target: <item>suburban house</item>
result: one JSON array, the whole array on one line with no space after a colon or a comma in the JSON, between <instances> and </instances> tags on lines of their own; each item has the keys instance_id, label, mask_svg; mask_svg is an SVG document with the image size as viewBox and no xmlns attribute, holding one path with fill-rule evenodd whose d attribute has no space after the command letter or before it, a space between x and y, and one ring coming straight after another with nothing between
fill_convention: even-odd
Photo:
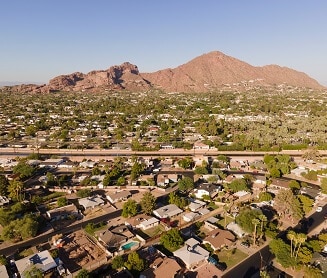
<instances>
[{"instance_id":1,"label":"suburban house","mask_svg":"<svg viewBox=\"0 0 327 278\"><path fill-rule=\"evenodd\" d=\"M124 201L128 199L128 198L132 196L131 192L129 191L123 190L125 191L119 191L112 193L107 194L106 196L110 203L114 204L115 203L120 201Z\"/></svg>"},{"instance_id":2,"label":"suburban house","mask_svg":"<svg viewBox=\"0 0 327 278\"><path fill-rule=\"evenodd\" d=\"M265 191L266 189L266 177L264 176L256 176L256 178L252 185L252 190L254 195L258 197L260 193Z\"/></svg>"},{"instance_id":3,"label":"suburban house","mask_svg":"<svg viewBox=\"0 0 327 278\"><path fill-rule=\"evenodd\" d=\"M183 247L173 252L173 255L183 261L187 269L191 270L203 264L208 260L210 253L199 245L201 243L193 238L189 238L185 243Z\"/></svg>"},{"instance_id":4,"label":"suburban house","mask_svg":"<svg viewBox=\"0 0 327 278\"><path fill-rule=\"evenodd\" d=\"M289 185L289 181L287 181L276 179L272 179L272 181L270 185L268 186L267 191L273 193L273 194L277 194L280 190L284 189L290 189Z\"/></svg>"},{"instance_id":5,"label":"suburban house","mask_svg":"<svg viewBox=\"0 0 327 278\"><path fill-rule=\"evenodd\" d=\"M204 183L195 189L194 190L194 195L197 196L195 197L200 199L203 198L205 196L209 196L212 198L216 196L221 188L222 187L214 184L208 183Z\"/></svg>"},{"instance_id":6,"label":"suburban house","mask_svg":"<svg viewBox=\"0 0 327 278\"><path fill-rule=\"evenodd\" d=\"M125 225L129 227L131 229L135 229L140 228L140 223L153 217L145 214L138 214L138 215L128 218L125 219Z\"/></svg>"},{"instance_id":7,"label":"suburban house","mask_svg":"<svg viewBox=\"0 0 327 278\"><path fill-rule=\"evenodd\" d=\"M62 163L61 163L57 166L58 168L69 169L73 169L77 164L74 162L70 161L66 161Z\"/></svg>"},{"instance_id":8,"label":"suburban house","mask_svg":"<svg viewBox=\"0 0 327 278\"><path fill-rule=\"evenodd\" d=\"M120 225L120 226L95 232L95 234L100 242L104 245L105 248L111 252L115 251L119 248L121 244L125 243L128 239L133 238L134 236L125 225Z\"/></svg>"},{"instance_id":9,"label":"suburban house","mask_svg":"<svg viewBox=\"0 0 327 278\"><path fill-rule=\"evenodd\" d=\"M176 183L179 179L180 178L178 174L158 174L157 179L157 185L161 187L165 187L169 185L171 183Z\"/></svg>"},{"instance_id":10,"label":"suburban house","mask_svg":"<svg viewBox=\"0 0 327 278\"><path fill-rule=\"evenodd\" d=\"M247 191L241 190L243 191L238 191L233 194L233 196L237 198L239 202L240 201L244 201L248 200L251 196L251 193Z\"/></svg>"},{"instance_id":11,"label":"suburban house","mask_svg":"<svg viewBox=\"0 0 327 278\"><path fill-rule=\"evenodd\" d=\"M88 160L89 161L84 161L79 164L80 167L85 168L94 168L94 167L96 164L96 162Z\"/></svg>"},{"instance_id":12,"label":"suburban house","mask_svg":"<svg viewBox=\"0 0 327 278\"><path fill-rule=\"evenodd\" d=\"M105 204L104 200L101 197L97 196L90 196L92 197L87 197L79 199L78 201L80 206L82 206L85 210L87 209L91 209L96 207L101 206Z\"/></svg>"},{"instance_id":13,"label":"suburban house","mask_svg":"<svg viewBox=\"0 0 327 278\"><path fill-rule=\"evenodd\" d=\"M64 162L64 160L62 159L48 159L44 161L42 161L40 162L39 167L44 167L57 168L60 164Z\"/></svg>"},{"instance_id":14,"label":"suburban house","mask_svg":"<svg viewBox=\"0 0 327 278\"><path fill-rule=\"evenodd\" d=\"M245 236L246 234L243 230L237 223L233 222L229 223L226 227L229 231L233 232L238 238L241 238Z\"/></svg>"},{"instance_id":15,"label":"suburban house","mask_svg":"<svg viewBox=\"0 0 327 278\"><path fill-rule=\"evenodd\" d=\"M51 272L57 268L57 264L56 263L51 255L48 250L46 250L41 252L31 255L19 260L16 260L16 266L20 275L20 277L24 278L25 277L24 273L25 271L34 267L41 270L43 274L45 274Z\"/></svg>"},{"instance_id":16,"label":"suburban house","mask_svg":"<svg viewBox=\"0 0 327 278\"><path fill-rule=\"evenodd\" d=\"M145 220L144 220L139 224L139 228L144 229L142 230L146 230L148 229L159 225L159 220L157 218L153 217L152 218Z\"/></svg>"},{"instance_id":17,"label":"suburban house","mask_svg":"<svg viewBox=\"0 0 327 278\"><path fill-rule=\"evenodd\" d=\"M228 247L232 246L236 239L235 235L231 232L227 230L224 230L217 228L208 233L206 238L203 240L203 244L209 243L213 250L219 250L224 247Z\"/></svg>"},{"instance_id":18,"label":"suburban house","mask_svg":"<svg viewBox=\"0 0 327 278\"><path fill-rule=\"evenodd\" d=\"M191 212L187 213L183 215L183 219L185 222L189 222L194 221L199 218L200 218L201 215L199 213L195 212Z\"/></svg>"},{"instance_id":19,"label":"suburban house","mask_svg":"<svg viewBox=\"0 0 327 278\"><path fill-rule=\"evenodd\" d=\"M205 150L209 150L210 148L210 146L200 141L196 141L193 146L195 148L193 149Z\"/></svg>"},{"instance_id":20,"label":"suburban house","mask_svg":"<svg viewBox=\"0 0 327 278\"><path fill-rule=\"evenodd\" d=\"M165 206L164 206L157 209L153 211L153 214L161 219L164 218L171 218L175 216L177 216L183 212L183 211L174 204L170 204Z\"/></svg>"},{"instance_id":21,"label":"suburban house","mask_svg":"<svg viewBox=\"0 0 327 278\"><path fill-rule=\"evenodd\" d=\"M210 231L216 229L217 227L217 223L219 220L218 218L214 217L210 217L204 221L204 227Z\"/></svg>"},{"instance_id":22,"label":"suburban house","mask_svg":"<svg viewBox=\"0 0 327 278\"><path fill-rule=\"evenodd\" d=\"M154 261L150 266L149 268L140 273L140 278L153 278L158 277L174 278L177 276L174 276L180 273L182 269L180 265L174 259L166 257L159 257L154 260Z\"/></svg>"},{"instance_id":23,"label":"suburban house","mask_svg":"<svg viewBox=\"0 0 327 278\"><path fill-rule=\"evenodd\" d=\"M70 204L65 206L56 208L51 210L48 210L46 213L47 217L52 221L56 221L59 220L64 219L72 215L75 216L79 215L78 214L78 211L75 205L74 204Z\"/></svg>"},{"instance_id":24,"label":"suburban house","mask_svg":"<svg viewBox=\"0 0 327 278\"><path fill-rule=\"evenodd\" d=\"M202 201L196 199L192 199L191 201L190 199L190 202L188 206L191 211L194 212L198 211L200 209L205 207L206 203Z\"/></svg>"}]
</instances>

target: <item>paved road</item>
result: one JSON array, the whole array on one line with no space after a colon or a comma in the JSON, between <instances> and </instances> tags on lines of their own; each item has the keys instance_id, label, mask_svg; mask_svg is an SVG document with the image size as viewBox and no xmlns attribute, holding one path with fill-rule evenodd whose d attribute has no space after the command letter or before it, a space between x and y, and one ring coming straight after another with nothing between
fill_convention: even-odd
<instances>
[{"instance_id":1,"label":"paved road","mask_svg":"<svg viewBox=\"0 0 327 278\"><path fill-rule=\"evenodd\" d=\"M268 153L273 154L277 154L277 152L265 152L243 151L221 151L214 149L207 150L195 149L188 150L182 149L164 149L157 151L138 151L126 150L104 149L87 149L83 150L73 149L39 149L37 152L41 154L52 154L70 156L129 156L133 155L146 156L167 156L190 155L210 155L214 156L220 154L224 154L230 156L241 156L245 157L258 156L263 156ZM29 148L0 148L0 155L27 155L35 152L35 149ZM288 154L292 156L302 156L305 151L281 151L280 154ZM321 156L327 156L327 151L320 150L319 152Z\"/></svg>"}]
</instances>

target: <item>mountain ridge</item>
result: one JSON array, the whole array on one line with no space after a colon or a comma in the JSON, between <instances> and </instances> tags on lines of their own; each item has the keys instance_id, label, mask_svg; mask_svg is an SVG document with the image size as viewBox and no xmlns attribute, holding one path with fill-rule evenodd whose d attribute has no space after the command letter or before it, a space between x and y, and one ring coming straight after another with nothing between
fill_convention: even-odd
<instances>
[{"instance_id":1,"label":"mountain ridge","mask_svg":"<svg viewBox=\"0 0 327 278\"><path fill-rule=\"evenodd\" d=\"M203 92L226 86L226 84L232 84L246 81L255 82L264 85L286 84L301 87L306 87L314 89L322 89L326 88L309 76L305 72L300 72L290 68L277 65L253 66L248 63L227 55L218 51L213 51L200 55L185 63L174 68L168 68L149 73L140 73L137 66L127 62L120 65L116 65L104 70L93 70L85 74L80 72L76 72L64 75L60 75L51 79L48 84L40 85L33 84L10 86L3 87L2 91L45 93L59 91L87 91L94 92L102 90L126 90L145 91L150 89L157 88L167 91L190 92Z\"/></svg>"}]
</instances>

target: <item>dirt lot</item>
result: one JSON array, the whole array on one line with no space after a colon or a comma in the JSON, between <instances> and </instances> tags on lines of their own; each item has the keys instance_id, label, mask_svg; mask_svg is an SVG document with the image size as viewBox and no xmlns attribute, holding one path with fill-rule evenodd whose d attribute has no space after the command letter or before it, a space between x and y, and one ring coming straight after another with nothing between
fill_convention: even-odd
<instances>
[{"instance_id":1,"label":"dirt lot","mask_svg":"<svg viewBox=\"0 0 327 278\"><path fill-rule=\"evenodd\" d=\"M63 246L59 250L59 257L63 262L65 267L68 268L71 273L78 271L80 268L89 269L93 269L97 267L101 264L107 261L106 255L103 249L102 249L88 238L83 231L78 231L65 237Z\"/></svg>"}]
</instances>

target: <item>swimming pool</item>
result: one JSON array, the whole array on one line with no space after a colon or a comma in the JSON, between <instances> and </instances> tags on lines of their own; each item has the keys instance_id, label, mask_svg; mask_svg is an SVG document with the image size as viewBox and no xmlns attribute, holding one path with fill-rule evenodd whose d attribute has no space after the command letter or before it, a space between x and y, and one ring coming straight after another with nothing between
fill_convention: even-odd
<instances>
[{"instance_id":1,"label":"swimming pool","mask_svg":"<svg viewBox=\"0 0 327 278\"><path fill-rule=\"evenodd\" d=\"M122 249L124 250L128 250L132 248L133 246L138 245L139 245L139 243L134 241L132 241L126 244L121 246Z\"/></svg>"}]
</instances>

